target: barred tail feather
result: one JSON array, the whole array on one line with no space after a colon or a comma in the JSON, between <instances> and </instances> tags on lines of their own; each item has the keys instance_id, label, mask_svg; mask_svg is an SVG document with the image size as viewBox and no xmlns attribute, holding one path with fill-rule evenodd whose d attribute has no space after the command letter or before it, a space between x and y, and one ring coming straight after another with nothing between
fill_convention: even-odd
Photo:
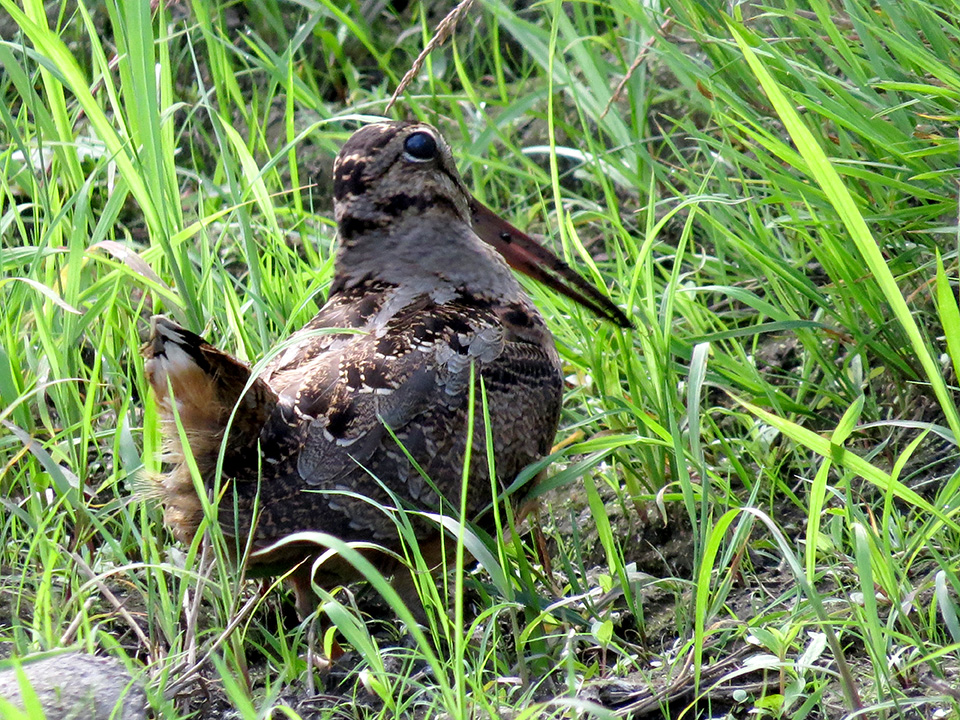
<instances>
[{"instance_id":1,"label":"barred tail feather","mask_svg":"<svg viewBox=\"0 0 960 720\"><path fill-rule=\"evenodd\" d=\"M276 394L258 378L248 387L252 373L247 365L209 344L200 337L162 316L155 316L152 321L151 337L143 349L146 376L154 392L160 417L164 441L161 459L173 468L154 478L152 495L159 498L166 508L165 520L179 540L190 542L202 518L202 508L186 461L182 439L186 439L205 484L212 483L227 425L234 414L224 458L224 467L232 466L231 459L248 453L255 447L263 426L276 404Z\"/></svg>"}]
</instances>

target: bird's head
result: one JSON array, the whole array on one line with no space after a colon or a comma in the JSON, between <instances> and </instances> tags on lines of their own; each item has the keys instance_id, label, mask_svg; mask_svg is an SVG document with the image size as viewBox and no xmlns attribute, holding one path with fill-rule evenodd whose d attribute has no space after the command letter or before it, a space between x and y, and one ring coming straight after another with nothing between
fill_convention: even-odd
<instances>
[{"instance_id":1,"label":"bird's head","mask_svg":"<svg viewBox=\"0 0 960 720\"><path fill-rule=\"evenodd\" d=\"M450 222L470 223L470 194L463 183L448 145L433 126L420 123L384 122L365 126L353 134L343 146L334 164L334 206L341 244L349 246L359 237L394 226L409 216L415 216L421 219L429 215L440 215Z\"/></svg>"},{"instance_id":2,"label":"bird's head","mask_svg":"<svg viewBox=\"0 0 960 720\"><path fill-rule=\"evenodd\" d=\"M518 288L502 261L624 328L632 325L623 312L555 255L473 198L460 176L450 149L437 130L426 123L382 122L362 127L347 140L334 163L334 206L340 241L339 268L355 278L376 274L396 277L425 286L445 282L481 295L502 293L505 286ZM484 245L493 247L503 259L487 263L492 253ZM392 262L397 268L383 267Z\"/></svg>"}]
</instances>

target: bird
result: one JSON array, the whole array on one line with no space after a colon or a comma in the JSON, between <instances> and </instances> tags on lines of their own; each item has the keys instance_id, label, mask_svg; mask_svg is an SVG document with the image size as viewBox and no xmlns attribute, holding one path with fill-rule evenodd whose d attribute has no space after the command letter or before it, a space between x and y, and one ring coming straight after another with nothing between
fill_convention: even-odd
<instances>
[{"instance_id":1,"label":"bird","mask_svg":"<svg viewBox=\"0 0 960 720\"><path fill-rule=\"evenodd\" d=\"M398 586L408 585L396 559L402 548L396 524L384 509L396 506L427 512L459 513L467 441L471 377L478 397L481 381L488 408L497 487L507 488L523 468L549 453L557 432L563 391L562 367L551 331L510 268L525 273L619 326L630 327L630 319L609 299L553 254L474 198L459 173L449 144L427 123L386 121L363 126L348 138L335 160L333 194L338 244L329 296L315 317L276 349L257 371L164 316L153 316L150 336L143 349L145 375L153 392L164 438L164 470L153 481L175 539L192 542L205 515L188 459L192 458L204 488L225 487L215 521L246 555L247 576L285 575L302 618L318 604L310 583L326 589L361 579L350 563L335 557L316 562L325 548L283 539L301 531L321 531L350 543L361 543L365 555ZM466 477L466 518L488 528L494 496L489 476L484 418L475 400L472 457ZM443 531L417 514L415 536L436 562Z\"/></svg>"}]
</instances>

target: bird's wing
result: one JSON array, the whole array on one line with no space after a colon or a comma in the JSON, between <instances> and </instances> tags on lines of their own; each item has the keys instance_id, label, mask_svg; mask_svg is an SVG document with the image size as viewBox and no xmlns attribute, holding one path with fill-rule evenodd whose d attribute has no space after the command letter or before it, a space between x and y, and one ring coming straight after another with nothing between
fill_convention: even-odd
<instances>
[{"instance_id":1,"label":"bird's wing","mask_svg":"<svg viewBox=\"0 0 960 720\"><path fill-rule=\"evenodd\" d=\"M399 434L415 419L431 409L441 412L454 410L463 404L468 387L471 361L477 363L479 372L484 363L491 363L502 353L504 345L503 331L491 313L481 312L466 316L459 307L439 305L416 313L400 314L378 331L352 338L328 365L325 372L311 374L298 391L297 412L311 417L298 460L298 473L307 485L318 488L335 488L340 480L359 465L365 466L384 440L387 427Z\"/></svg>"},{"instance_id":2,"label":"bird's wing","mask_svg":"<svg viewBox=\"0 0 960 720\"><path fill-rule=\"evenodd\" d=\"M335 352L350 342L350 336L366 326L374 315L378 313L396 288L392 284L369 281L338 292L332 292L330 298L309 322L280 345L278 351L269 359L260 376L272 386L277 382L286 383L286 380L275 380L279 376L290 376L306 370L317 359Z\"/></svg>"}]
</instances>

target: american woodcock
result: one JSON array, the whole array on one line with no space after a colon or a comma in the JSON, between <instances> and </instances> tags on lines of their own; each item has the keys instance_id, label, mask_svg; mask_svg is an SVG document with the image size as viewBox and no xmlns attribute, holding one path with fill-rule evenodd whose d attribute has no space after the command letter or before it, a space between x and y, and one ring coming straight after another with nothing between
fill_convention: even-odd
<instances>
[{"instance_id":1,"label":"american woodcock","mask_svg":"<svg viewBox=\"0 0 960 720\"><path fill-rule=\"evenodd\" d=\"M204 515L181 445L180 422L204 484L213 486L223 443L221 480L229 490L219 505L221 527L242 548L251 534L250 574L289 574L301 614L315 604L309 579L326 588L358 577L342 559L326 559L313 575L312 564L321 551L314 545L274 544L297 531L323 531L347 541L373 542L394 553L401 551L397 526L384 510L400 502L413 509L458 513L466 442L471 364L484 385L489 411L497 480L501 488L511 483L523 467L549 453L557 428L562 394L561 366L550 331L508 267L509 263L622 326L630 326L623 313L552 254L477 202L465 188L447 144L430 125L388 122L362 127L345 143L334 165L334 198L339 244L330 296L318 314L278 350L255 379L249 367L162 316L154 318L144 366L158 403L171 470L157 479L167 521L178 539L191 541ZM478 402L466 500L468 520L492 504L483 418ZM414 525L423 547L439 547L440 530L422 520ZM385 573L398 570L388 554L368 552Z\"/></svg>"}]
</instances>

